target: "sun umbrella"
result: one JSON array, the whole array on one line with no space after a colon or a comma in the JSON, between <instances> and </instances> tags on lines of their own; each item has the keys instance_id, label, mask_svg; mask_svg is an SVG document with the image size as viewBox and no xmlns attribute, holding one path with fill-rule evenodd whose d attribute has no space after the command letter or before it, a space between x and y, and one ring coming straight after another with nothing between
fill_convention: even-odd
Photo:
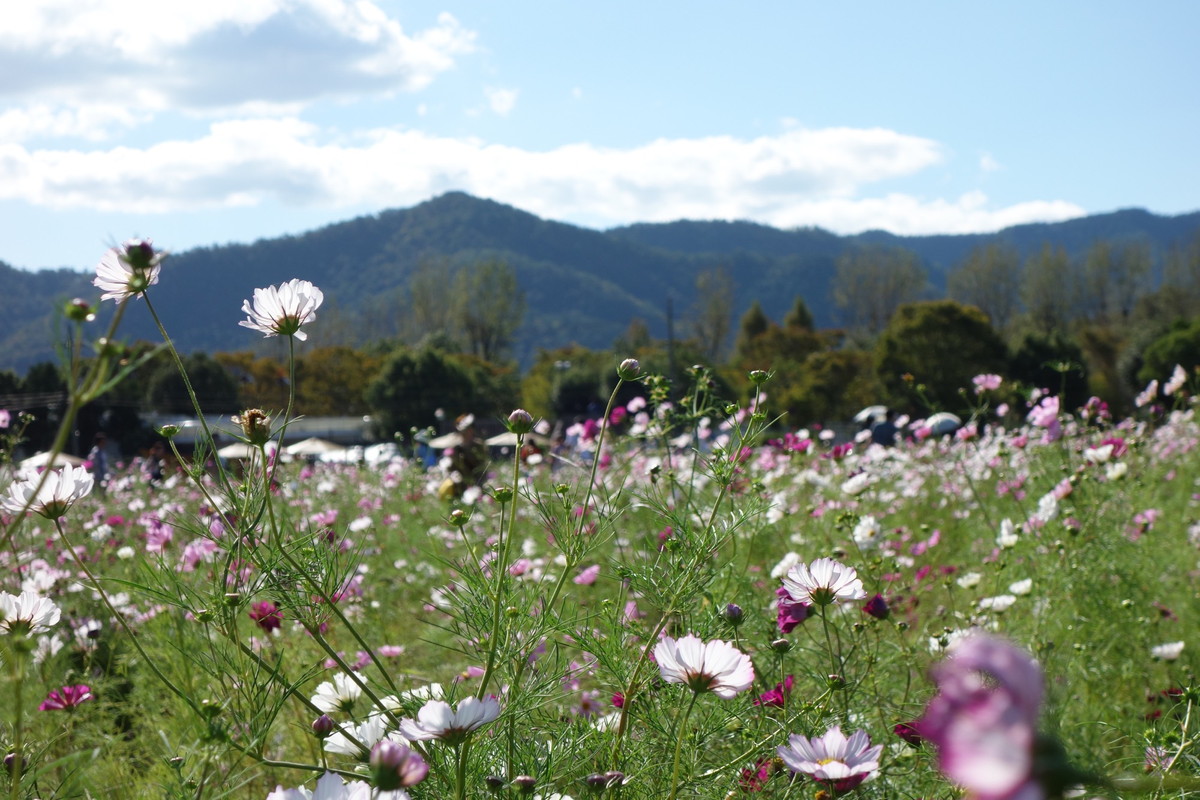
<instances>
[{"instance_id":1,"label":"sun umbrella","mask_svg":"<svg viewBox=\"0 0 1200 800\"><path fill-rule=\"evenodd\" d=\"M63 453L56 454L51 464L51 452L42 452L21 461L18 465L21 469L55 468L69 466L77 466L84 463L85 459Z\"/></svg>"},{"instance_id":2,"label":"sun umbrella","mask_svg":"<svg viewBox=\"0 0 1200 800\"><path fill-rule=\"evenodd\" d=\"M311 437L288 446L284 449L286 453L292 455L320 455L344 449L343 447L327 440L317 437Z\"/></svg>"},{"instance_id":3,"label":"sun umbrella","mask_svg":"<svg viewBox=\"0 0 1200 800\"><path fill-rule=\"evenodd\" d=\"M937 435L941 435L950 433L958 429L962 424L961 418L949 412L938 412L928 417L925 421L925 426L929 428L932 434Z\"/></svg>"},{"instance_id":4,"label":"sun umbrella","mask_svg":"<svg viewBox=\"0 0 1200 800\"><path fill-rule=\"evenodd\" d=\"M869 420L874 421L886 418L888 408L883 405L873 405L864 408L854 416L853 421L860 424Z\"/></svg>"}]
</instances>

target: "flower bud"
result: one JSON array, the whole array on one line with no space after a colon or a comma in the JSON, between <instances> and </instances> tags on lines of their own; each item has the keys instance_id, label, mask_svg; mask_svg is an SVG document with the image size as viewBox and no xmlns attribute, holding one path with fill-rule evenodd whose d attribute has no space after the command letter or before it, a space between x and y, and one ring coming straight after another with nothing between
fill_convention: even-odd
<instances>
[{"instance_id":1,"label":"flower bud","mask_svg":"<svg viewBox=\"0 0 1200 800\"><path fill-rule=\"evenodd\" d=\"M771 649L778 654L785 654L792 649L792 644L788 639L780 638L771 642Z\"/></svg>"},{"instance_id":2,"label":"flower bud","mask_svg":"<svg viewBox=\"0 0 1200 800\"><path fill-rule=\"evenodd\" d=\"M734 603L729 603L726 607L723 616L730 625L736 628L744 621L744 611L740 606Z\"/></svg>"},{"instance_id":3,"label":"flower bud","mask_svg":"<svg viewBox=\"0 0 1200 800\"><path fill-rule=\"evenodd\" d=\"M146 272L156 266L156 262L161 261L161 257L156 255L150 242L146 240L129 240L122 246L121 258L134 272Z\"/></svg>"},{"instance_id":4,"label":"flower bud","mask_svg":"<svg viewBox=\"0 0 1200 800\"><path fill-rule=\"evenodd\" d=\"M525 775L516 776L512 781L512 785L517 789L520 794L532 794L535 788L537 781L533 776Z\"/></svg>"},{"instance_id":5,"label":"flower bud","mask_svg":"<svg viewBox=\"0 0 1200 800\"><path fill-rule=\"evenodd\" d=\"M827 676L826 684L828 688L835 691L845 689L848 684L845 678L837 674L831 674Z\"/></svg>"},{"instance_id":6,"label":"flower bud","mask_svg":"<svg viewBox=\"0 0 1200 800\"><path fill-rule=\"evenodd\" d=\"M630 381L636 380L641 374L641 367L638 359L628 358L622 361L617 368L618 377L623 380Z\"/></svg>"},{"instance_id":7,"label":"flower bud","mask_svg":"<svg viewBox=\"0 0 1200 800\"><path fill-rule=\"evenodd\" d=\"M319 739L323 740L329 737L336 729L336 725L333 719L326 714L323 714L311 723L312 733Z\"/></svg>"},{"instance_id":8,"label":"flower bud","mask_svg":"<svg viewBox=\"0 0 1200 800\"><path fill-rule=\"evenodd\" d=\"M429 768L419 753L400 743L389 739L380 740L372 749L368 760L376 786L381 791L387 792L416 785L426 778Z\"/></svg>"},{"instance_id":9,"label":"flower bud","mask_svg":"<svg viewBox=\"0 0 1200 800\"><path fill-rule=\"evenodd\" d=\"M464 510L460 508L456 508L449 513L449 522L456 527L461 528L465 526L470 519L470 515Z\"/></svg>"},{"instance_id":10,"label":"flower bud","mask_svg":"<svg viewBox=\"0 0 1200 800\"><path fill-rule=\"evenodd\" d=\"M771 376L768 372L760 369L756 369L749 372L748 376L752 384L756 386L760 386L768 381Z\"/></svg>"},{"instance_id":11,"label":"flower bud","mask_svg":"<svg viewBox=\"0 0 1200 800\"><path fill-rule=\"evenodd\" d=\"M508 417L506 427L512 433L519 435L523 435L529 433L533 428L535 421L530 413L523 409L518 408L512 411Z\"/></svg>"},{"instance_id":12,"label":"flower bud","mask_svg":"<svg viewBox=\"0 0 1200 800\"><path fill-rule=\"evenodd\" d=\"M890 608L885 599L882 595L877 593L867 601L862 610L870 616L880 620L886 620L890 614Z\"/></svg>"},{"instance_id":13,"label":"flower bud","mask_svg":"<svg viewBox=\"0 0 1200 800\"><path fill-rule=\"evenodd\" d=\"M80 298L75 298L66 304L64 311L65 316L72 321L81 323L86 322L92 322L95 318L95 312L91 305L86 301Z\"/></svg>"},{"instance_id":14,"label":"flower bud","mask_svg":"<svg viewBox=\"0 0 1200 800\"><path fill-rule=\"evenodd\" d=\"M503 504L511 501L514 494L513 489L507 486L494 487L492 493L494 498L499 502Z\"/></svg>"},{"instance_id":15,"label":"flower bud","mask_svg":"<svg viewBox=\"0 0 1200 800\"><path fill-rule=\"evenodd\" d=\"M494 775L489 775L484 778L485 785L490 793L495 794L499 794L504 787L505 783L504 779L502 777Z\"/></svg>"},{"instance_id":16,"label":"flower bud","mask_svg":"<svg viewBox=\"0 0 1200 800\"><path fill-rule=\"evenodd\" d=\"M170 439L174 437L179 433L180 429L179 425L167 424L157 429L157 433L167 439Z\"/></svg>"}]
</instances>

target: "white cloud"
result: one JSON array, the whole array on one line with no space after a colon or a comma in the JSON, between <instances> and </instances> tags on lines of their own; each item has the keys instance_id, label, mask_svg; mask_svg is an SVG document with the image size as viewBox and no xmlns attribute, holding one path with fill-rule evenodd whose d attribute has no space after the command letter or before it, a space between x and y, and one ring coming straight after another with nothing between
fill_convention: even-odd
<instances>
[{"instance_id":1,"label":"white cloud","mask_svg":"<svg viewBox=\"0 0 1200 800\"><path fill-rule=\"evenodd\" d=\"M579 143L539 152L467 139L441 138L410 130L379 129L350 141L329 139L314 126L295 119L227 121L211 125L207 135L194 140L164 142L144 148L119 147L101 151L31 150L15 144L0 147L0 197L53 208L85 208L109 211L166 212L205 208L278 204L323 208L403 206L454 188L501 200L544 216L595 225L681 219L752 219L783 227L817 225L844 233L879 227L901 233L988 231L1026 221L1061 219L1085 213L1078 207L1064 202L1033 202L989 210L986 196L974 191L954 200L920 199L907 195L866 196L872 183L913 175L940 162L943 152L937 142L881 129L797 129L749 140L725 136L690 139L662 139L625 150Z\"/></svg>"},{"instance_id":2,"label":"white cloud","mask_svg":"<svg viewBox=\"0 0 1200 800\"><path fill-rule=\"evenodd\" d=\"M502 116L507 116L515 107L518 95L518 91L513 89L507 89L487 87L484 91L491 109L495 114Z\"/></svg>"},{"instance_id":3,"label":"white cloud","mask_svg":"<svg viewBox=\"0 0 1200 800\"><path fill-rule=\"evenodd\" d=\"M994 172L1002 169L1002 165L989 153L985 153L980 157L979 167L984 172Z\"/></svg>"},{"instance_id":4,"label":"white cloud","mask_svg":"<svg viewBox=\"0 0 1200 800\"><path fill-rule=\"evenodd\" d=\"M473 50L475 34L465 29L450 14L442 14L433 27L410 35L371 0L207 0L198 4L140 0L41 0L5 8L5 24L0 29L0 101L11 106L33 102L73 107L82 104L120 105L131 110L178 110L211 113L257 104L261 107L296 107L324 97L355 97L421 89L454 64L455 57Z\"/></svg>"}]
</instances>

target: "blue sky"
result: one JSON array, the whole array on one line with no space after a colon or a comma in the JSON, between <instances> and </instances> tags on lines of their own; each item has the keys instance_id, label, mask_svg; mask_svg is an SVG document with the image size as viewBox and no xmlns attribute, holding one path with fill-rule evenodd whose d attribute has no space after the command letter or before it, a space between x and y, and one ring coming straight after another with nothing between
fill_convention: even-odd
<instances>
[{"instance_id":1,"label":"blue sky","mask_svg":"<svg viewBox=\"0 0 1200 800\"><path fill-rule=\"evenodd\" d=\"M144 235L170 250L295 233L384 209L410 206L453 188L498 200L546 217L599 228L639 221L750 219L781 227L816 225L844 234L878 227L901 234L985 231L1023 222L1062 219L1134 206L1169 215L1197 210L1200 52L1200 4L1193 2L762 2L400 2L396 0L33 0L8 7L0 31L0 260L21 268L92 267L106 245Z\"/></svg>"}]
</instances>

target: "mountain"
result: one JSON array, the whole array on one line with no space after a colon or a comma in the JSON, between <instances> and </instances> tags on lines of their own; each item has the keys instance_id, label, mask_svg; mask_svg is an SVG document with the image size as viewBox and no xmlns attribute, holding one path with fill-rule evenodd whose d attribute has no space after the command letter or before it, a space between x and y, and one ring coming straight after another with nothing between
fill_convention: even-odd
<instances>
[{"instance_id":1,"label":"mountain","mask_svg":"<svg viewBox=\"0 0 1200 800\"><path fill-rule=\"evenodd\" d=\"M150 296L181 352L247 349L264 345L238 324L242 302L257 288L297 277L312 281L324 290L328 303L312 333L315 344L322 340L321 324L338 325L362 338L395 332L403 290L418 264L432 258L460 265L495 256L512 265L527 296L527 310L514 355L527 364L537 349L576 343L595 348L609 347L635 317L647 321L653 335L665 336L668 298L679 320L694 300L695 275L704 270L725 267L736 284L734 307L738 316L757 298L768 315L779 320L801 293L820 327L835 326L837 319L828 296L837 258L846 249L862 245L900 246L913 250L927 267L934 287L943 286L946 272L976 247L991 241L1008 242L1027 256L1049 242L1079 256L1095 241L1146 240L1160 255L1200 231L1200 212L1168 218L1139 210L1126 210L1059 223L1016 226L994 234L904 237L877 231L843 237L818 229L781 230L749 222L695 221L632 225L601 232L544 219L504 204L452 192L413 207L364 216L299 235L241 244L199 248L170 256ZM0 263L7 289L0 301L0 367L24 371L31 363L54 358L55 308L73 296L96 297L89 275L68 270L25 272ZM124 339L161 339L142 301L132 301L121 328Z\"/></svg>"}]
</instances>

